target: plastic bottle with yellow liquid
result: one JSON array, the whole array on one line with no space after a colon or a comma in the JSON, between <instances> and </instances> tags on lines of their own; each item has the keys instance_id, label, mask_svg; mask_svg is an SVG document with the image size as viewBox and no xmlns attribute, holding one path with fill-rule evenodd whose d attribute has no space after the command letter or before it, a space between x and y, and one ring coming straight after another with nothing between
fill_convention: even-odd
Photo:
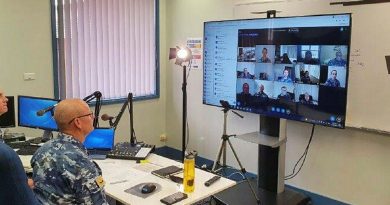
<instances>
[{"instance_id":1,"label":"plastic bottle with yellow liquid","mask_svg":"<svg viewBox=\"0 0 390 205\"><path fill-rule=\"evenodd\" d=\"M184 162L184 173L183 180L184 192L189 193L193 192L195 188L195 159L196 153L192 152L191 152L185 157Z\"/></svg>"}]
</instances>

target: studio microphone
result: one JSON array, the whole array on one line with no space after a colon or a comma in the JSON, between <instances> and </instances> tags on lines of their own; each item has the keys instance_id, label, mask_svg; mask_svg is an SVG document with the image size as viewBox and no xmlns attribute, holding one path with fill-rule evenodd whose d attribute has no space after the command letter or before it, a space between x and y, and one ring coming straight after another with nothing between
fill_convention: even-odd
<instances>
[{"instance_id":1,"label":"studio microphone","mask_svg":"<svg viewBox=\"0 0 390 205\"><path fill-rule=\"evenodd\" d=\"M109 114L104 114L101 116L101 120L106 121L110 121L114 119L115 117L107 115Z\"/></svg>"},{"instance_id":2,"label":"studio microphone","mask_svg":"<svg viewBox=\"0 0 390 205\"><path fill-rule=\"evenodd\" d=\"M37 110L37 114L36 112L37 116L42 116L47 112L53 110L58 104L59 103L55 104L46 108L42 109L38 111Z\"/></svg>"}]
</instances>

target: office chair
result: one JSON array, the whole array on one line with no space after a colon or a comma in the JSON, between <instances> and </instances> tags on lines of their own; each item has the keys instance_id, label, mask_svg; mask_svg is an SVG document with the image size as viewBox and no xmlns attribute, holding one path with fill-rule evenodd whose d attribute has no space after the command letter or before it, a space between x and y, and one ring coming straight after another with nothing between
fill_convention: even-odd
<instances>
[{"instance_id":1,"label":"office chair","mask_svg":"<svg viewBox=\"0 0 390 205\"><path fill-rule=\"evenodd\" d=\"M301 94L300 96L299 94L299 101L304 101L305 99L305 94ZM313 98L310 94L309 97L309 101L313 101Z\"/></svg>"},{"instance_id":2,"label":"office chair","mask_svg":"<svg viewBox=\"0 0 390 205\"><path fill-rule=\"evenodd\" d=\"M20 159L15 151L7 145L3 143L0 143L0 204L5 205L12 205L16 204L21 205L34 205L39 204L33 193L32 189L28 186L27 181L27 177Z\"/></svg>"}]
</instances>

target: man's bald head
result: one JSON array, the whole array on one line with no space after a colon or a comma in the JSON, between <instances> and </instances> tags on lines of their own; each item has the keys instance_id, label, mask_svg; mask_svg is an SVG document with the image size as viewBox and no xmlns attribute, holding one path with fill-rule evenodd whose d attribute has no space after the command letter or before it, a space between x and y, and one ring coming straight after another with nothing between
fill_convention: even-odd
<instances>
[{"instance_id":1,"label":"man's bald head","mask_svg":"<svg viewBox=\"0 0 390 205\"><path fill-rule=\"evenodd\" d=\"M69 122L73 119L78 117L79 116L84 115L90 113L90 111L88 105L83 100L79 99L67 99L63 100L56 106L54 114L54 118L60 131L69 130L73 125Z\"/></svg>"}]
</instances>

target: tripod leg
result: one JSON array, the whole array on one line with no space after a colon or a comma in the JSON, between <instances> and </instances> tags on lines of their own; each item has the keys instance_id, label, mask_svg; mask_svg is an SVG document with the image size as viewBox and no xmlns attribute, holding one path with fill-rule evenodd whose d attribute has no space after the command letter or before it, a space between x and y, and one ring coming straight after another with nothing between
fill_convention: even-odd
<instances>
[{"instance_id":1,"label":"tripod leg","mask_svg":"<svg viewBox=\"0 0 390 205\"><path fill-rule=\"evenodd\" d=\"M245 174L246 172L245 168L242 165L232 145L229 139L227 139L227 143L228 142L231 149L233 153L235 158L237 161L239 165L241 170L240 170L244 177L244 179L248 184L251 190L251 191L255 198L257 202L257 204L260 204L260 200L257 195L256 192L255 192L253 187L249 181Z\"/></svg>"},{"instance_id":2,"label":"tripod leg","mask_svg":"<svg viewBox=\"0 0 390 205\"><path fill-rule=\"evenodd\" d=\"M214 162L212 170L213 171L215 172L217 168L218 165L220 165L220 161L223 151L226 147L226 144L224 140L222 140L221 143L216 159Z\"/></svg>"}]
</instances>

